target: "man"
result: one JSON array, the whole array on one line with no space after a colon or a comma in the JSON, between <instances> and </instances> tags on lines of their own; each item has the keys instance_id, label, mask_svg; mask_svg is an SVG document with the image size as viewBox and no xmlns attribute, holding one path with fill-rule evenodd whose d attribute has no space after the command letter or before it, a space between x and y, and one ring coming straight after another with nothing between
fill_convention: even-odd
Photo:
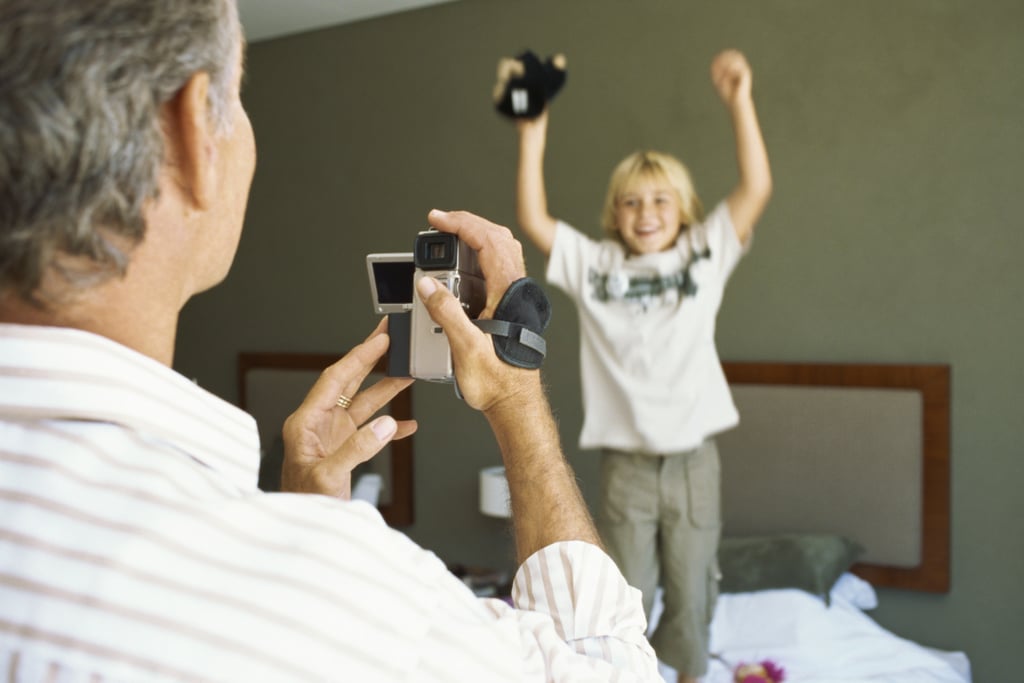
<instances>
[{"instance_id":1,"label":"man","mask_svg":"<svg viewBox=\"0 0 1024 683\"><path fill-rule=\"evenodd\" d=\"M0 0L0 314L0 664L11 680L428 681L659 680L637 591L628 586L603 551L562 453L538 372L506 365L448 292L424 280L418 291L451 342L460 389L469 405L484 412L498 440L508 475L520 567L514 587L516 607L474 597L435 556L386 526L373 508L348 499L353 468L417 427L385 416L367 421L411 380L387 379L363 389L362 382L389 344L382 327L324 373L285 426L284 494L262 494L257 488L258 443L253 419L171 371L178 314L188 298L225 278L237 247L255 161L254 136L238 94L244 51L234 0ZM508 231L470 214L434 212L428 221L476 248L488 285L487 318L509 284L524 275L521 248Z\"/></svg>"}]
</instances>

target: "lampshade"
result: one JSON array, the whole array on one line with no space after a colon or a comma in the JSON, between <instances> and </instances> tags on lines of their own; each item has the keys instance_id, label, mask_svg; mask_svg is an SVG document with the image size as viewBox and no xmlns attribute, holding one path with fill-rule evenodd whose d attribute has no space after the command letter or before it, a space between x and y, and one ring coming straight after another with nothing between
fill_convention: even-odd
<instances>
[{"instance_id":1,"label":"lampshade","mask_svg":"<svg viewBox=\"0 0 1024 683\"><path fill-rule=\"evenodd\" d=\"M360 476L351 490L351 498L354 500L363 500L377 507L383 486L383 476L373 473L367 473Z\"/></svg>"},{"instance_id":2,"label":"lampshade","mask_svg":"<svg viewBox=\"0 0 1024 683\"><path fill-rule=\"evenodd\" d=\"M480 512L486 515L503 518L511 518L511 511L508 486L504 467L490 467L480 470Z\"/></svg>"}]
</instances>

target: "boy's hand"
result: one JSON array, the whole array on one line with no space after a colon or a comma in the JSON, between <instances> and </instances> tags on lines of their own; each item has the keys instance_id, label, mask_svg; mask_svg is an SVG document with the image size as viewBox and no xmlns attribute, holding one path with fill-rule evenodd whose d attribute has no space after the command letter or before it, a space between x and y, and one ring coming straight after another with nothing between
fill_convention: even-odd
<instances>
[{"instance_id":1,"label":"boy's hand","mask_svg":"<svg viewBox=\"0 0 1024 683\"><path fill-rule=\"evenodd\" d=\"M718 54L714 59L711 65L711 79L715 88L723 102L730 108L741 101L751 99L752 75L751 69L744 55L736 50L727 50Z\"/></svg>"}]
</instances>

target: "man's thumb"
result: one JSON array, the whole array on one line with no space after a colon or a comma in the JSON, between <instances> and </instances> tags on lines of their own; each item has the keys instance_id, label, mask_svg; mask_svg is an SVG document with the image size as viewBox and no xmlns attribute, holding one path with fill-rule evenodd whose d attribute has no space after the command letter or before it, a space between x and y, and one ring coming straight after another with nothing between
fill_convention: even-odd
<instances>
[{"instance_id":1,"label":"man's thumb","mask_svg":"<svg viewBox=\"0 0 1024 683\"><path fill-rule=\"evenodd\" d=\"M461 306L454 296L433 277L425 275L417 279L416 286L418 293L432 319L448 332L452 329L456 329L465 318Z\"/></svg>"}]
</instances>

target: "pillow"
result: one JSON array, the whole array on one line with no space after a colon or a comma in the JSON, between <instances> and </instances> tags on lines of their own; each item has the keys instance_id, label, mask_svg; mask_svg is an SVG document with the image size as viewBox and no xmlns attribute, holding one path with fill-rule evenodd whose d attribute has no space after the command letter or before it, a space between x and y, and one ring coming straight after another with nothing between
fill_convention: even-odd
<instances>
[{"instance_id":1,"label":"pillow","mask_svg":"<svg viewBox=\"0 0 1024 683\"><path fill-rule=\"evenodd\" d=\"M780 535L745 537L725 537L720 542L718 558L722 576L719 588L722 593L735 593L774 589L797 588L823 598L828 605L830 588L864 551L863 547L848 538L833 534L784 534Z\"/></svg>"},{"instance_id":2,"label":"pillow","mask_svg":"<svg viewBox=\"0 0 1024 683\"><path fill-rule=\"evenodd\" d=\"M834 584L829 595L831 599L846 603L860 610L871 610L878 607L878 596L873 586L868 582L852 573L846 572Z\"/></svg>"}]
</instances>

